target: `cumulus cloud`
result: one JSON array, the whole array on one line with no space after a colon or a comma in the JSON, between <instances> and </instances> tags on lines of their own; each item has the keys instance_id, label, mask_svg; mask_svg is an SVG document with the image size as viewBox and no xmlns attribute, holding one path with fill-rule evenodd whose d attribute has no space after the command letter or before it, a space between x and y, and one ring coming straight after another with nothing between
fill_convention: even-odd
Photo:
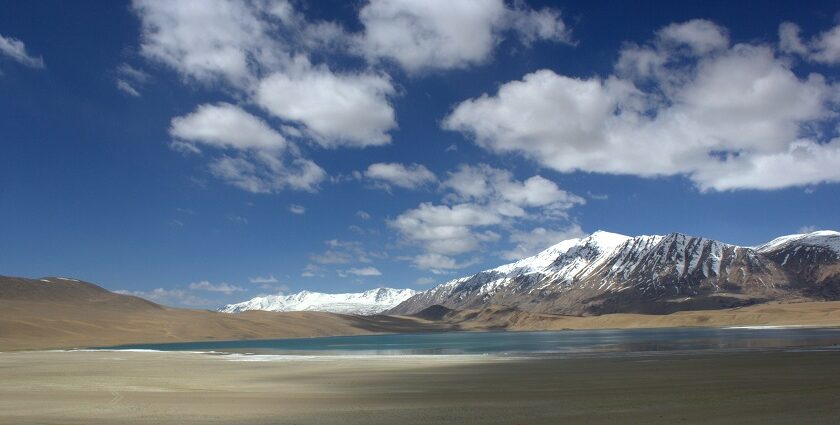
<instances>
[{"instance_id":1,"label":"cumulus cloud","mask_svg":"<svg viewBox=\"0 0 840 425\"><path fill-rule=\"evenodd\" d=\"M802 40L800 35L801 31L800 27L794 23L788 22L783 22L779 28L779 47L781 51L800 55L808 60L831 65L840 63L840 24L834 27L816 35L806 42Z\"/></svg>"},{"instance_id":2,"label":"cumulus cloud","mask_svg":"<svg viewBox=\"0 0 840 425\"><path fill-rule=\"evenodd\" d=\"M394 61L410 73L434 69L464 68L487 61L505 34L514 34L525 44L538 40L547 40L570 43L571 39L570 32L557 10L550 9L532 10L520 2L515 2L513 7L507 6L503 0L465 0L454 2L443 0L414 1L408 0L375 0L364 6L359 13L359 18L365 30L358 38L358 49L371 60L386 59Z\"/></svg>"},{"instance_id":3,"label":"cumulus cloud","mask_svg":"<svg viewBox=\"0 0 840 425\"><path fill-rule=\"evenodd\" d=\"M285 138L262 120L232 104L221 102L222 103L200 105L195 111L185 116L173 118L171 122L169 133L174 139L189 142L204 144L220 148L282 150L287 144Z\"/></svg>"},{"instance_id":4,"label":"cumulus cloud","mask_svg":"<svg viewBox=\"0 0 840 425\"><path fill-rule=\"evenodd\" d=\"M40 69L45 67L45 65L42 57L36 57L31 55L27 52L25 44L20 40L11 37L7 37L0 34L0 56L5 56L23 65L33 68Z\"/></svg>"},{"instance_id":5,"label":"cumulus cloud","mask_svg":"<svg viewBox=\"0 0 840 425\"><path fill-rule=\"evenodd\" d=\"M538 175L529 178L523 181L516 180L510 171L494 168L486 164L479 164L475 166L464 164L457 168L455 172L450 172L448 178L442 183L442 187L451 189L453 193L450 199L486 204L498 210L501 215L520 216L524 214L523 208L538 207L548 211L555 211L561 214L575 205L585 203L584 199L561 189L552 181Z\"/></svg>"},{"instance_id":6,"label":"cumulus cloud","mask_svg":"<svg viewBox=\"0 0 840 425\"><path fill-rule=\"evenodd\" d=\"M251 84L262 67L277 67L288 59L283 48L270 35L270 24L261 18L259 9L249 2L218 0L192 0L165 2L150 0L135 0L132 7L140 18L142 34L140 48L141 54L150 59L167 65L188 80L204 83L224 82L239 87L245 87Z\"/></svg>"},{"instance_id":7,"label":"cumulus cloud","mask_svg":"<svg viewBox=\"0 0 840 425\"><path fill-rule=\"evenodd\" d=\"M189 289L194 290L199 290L213 292L218 292L226 294L230 294L234 292L238 292L245 291L245 289L237 286L222 282L217 284L214 284L208 281L204 280L205 281L194 282L189 284Z\"/></svg>"},{"instance_id":8,"label":"cumulus cloud","mask_svg":"<svg viewBox=\"0 0 840 425\"><path fill-rule=\"evenodd\" d=\"M677 23L671 24L661 29L657 34L660 43L672 46L677 48L684 47L690 49L693 53L701 55L728 47L729 43L729 39L726 29L717 25L711 21L700 19L695 19L682 23Z\"/></svg>"},{"instance_id":9,"label":"cumulus cloud","mask_svg":"<svg viewBox=\"0 0 840 425\"><path fill-rule=\"evenodd\" d=\"M325 68L306 67L306 71L291 73L275 73L262 80L256 90L256 102L273 115L288 121L300 123L303 129L320 145L327 148L340 146L363 147L387 144L392 140L387 132L396 127L395 113L387 98L396 93L387 75L365 73L353 74L336 74Z\"/></svg>"},{"instance_id":10,"label":"cumulus cloud","mask_svg":"<svg viewBox=\"0 0 840 425\"><path fill-rule=\"evenodd\" d=\"M209 86L217 82L224 82L241 97L248 98L273 115L284 120L289 133L304 134L323 147L347 146L360 147L390 143L388 131L396 128L395 114L388 98L396 93L387 75L366 72L334 73L325 65L315 66L310 63L308 53L317 51L337 38L346 37L337 25L328 23L310 23L287 2L244 2L224 0L165 2L137 0L133 6L142 23L141 53L147 58L170 67L189 81L195 81ZM124 81L123 87L130 93L133 88Z\"/></svg>"},{"instance_id":11,"label":"cumulus cloud","mask_svg":"<svg viewBox=\"0 0 840 425\"><path fill-rule=\"evenodd\" d=\"M515 244L513 249L503 252L501 256L505 259L513 261L525 258L536 254L545 249L562 241L570 239L585 237L587 234L582 230L578 224L573 224L565 228L555 229L547 229L542 227L538 227L528 231L517 231L512 233L509 237L510 242Z\"/></svg>"},{"instance_id":12,"label":"cumulus cloud","mask_svg":"<svg viewBox=\"0 0 840 425\"><path fill-rule=\"evenodd\" d=\"M421 247L424 252L412 258L415 266L439 272L464 267L474 263L475 259L460 262L456 257L463 254L479 251L485 246L499 241L503 236L499 233L510 232L516 224L535 219L552 221L565 220L567 210L586 202L583 198L560 189L555 183L541 176L533 176L522 181L515 179L510 171L495 168L486 164L462 165L450 173L440 186L444 193L443 204L422 203L417 207L404 212L388 222L389 226L397 231L407 243Z\"/></svg>"},{"instance_id":13,"label":"cumulus cloud","mask_svg":"<svg viewBox=\"0 0 840 425\"><path fill-rule=\"evenodd\" d=\"M287 189L315 191L326 176L326 172L314 162L300 156L300 152L279 133L261 119L232 104L222 103L201 105L192 113L172 119L169 133L173 139L173 148L194 153L200 152L199 145L230 152L215 157L210 164L210 173L230 184L250 192L267 193Z\"/></svg>"},{"instance_id":14,"label":"cumulus cloud","mask_svg":"<svg viewBox=\"0 0 840 425\"><path fill-rule=\"evenodd\" d=\"M840 168L832 165L840 153L840 143L819 137L810 129L832 115L833 90L819 74L797 77L788 61L778 57L770 45L738 44L730 47L725 30L707 21L691 21L663 28L650 46L627 45L619 55L615 74L608 77L572 78L545 69L526 75L522 80L505 83L494 93L461 102L444 121L444 128L464 133L482 147L496 153L517 153L560 172L579 171L643 176L686 175L702 190L771 189L840 180Z\"/></svg>"},{"instance_id":15,"label":"cumulus cloud","mask_svg":"<svg viewBox=\"0 0 840 425\"><path fill-rule=\"evenodd\" d=\"M411 241L420 243L429 251L441 254L458 254L476 250L482 240L496 240L500 237L491 231L479 232L473 229L500 224L504 218L494 211L483 208L478 205L467 203L450 206L446 205L435 205L431 203L422 203L416 208L406 211L390 222L391 226L395 228L405 237Z\"/></svg>"},{"instance_id":16,"label":"cumulus cloud","mask_svg":"<svg viewBox=\"0 0 840 425\"><path fill-rule=\"evenodd\" d=\"M210 170L213 175L240 189L254 193L269 193L289 189L316 192L320 184L326 177L326 173L322 168L312 161L304 158L294 158L288 161L266 152L256 152L254 153L242 153L235 156L224 155L210 163Z\"/></svg>"},{"instance_id":17,"label":"cumulus cloud","mask_svg":"<svg viewBox=\"0 0 840 425\"><path fill-rule=\"evenodd\" d=\"M384 188L389 188L393 186L409 189L414 189L437 181L437 177L423 165L417 164L404 165L399 163L376 163L370 165L363 174L364 177L373 181L378 185Z\"/></svg>"},{"instance_id":18,"label":"cumulus cloud","mask_svg":"<svg viewBox=\"0 0 840 425\"><path fill-rule=\"evenodd\" d=\"M346 67L337 71L321 60L326 55L335 53L372 59L391 58L411 69L461 67L487 60L505 35L513 34L524 44L540 40L570 42L569 32L557 9L534 10L517 1L508 6L503 0L446 2L435 0L428 2L378 0L365 4L358 12L364 30L353 34L334 22L310 20L288 1L187 0L175 2L134 0L131 7L141 22L140 55L177 73L185 82L205 88L217 89L234 98L239 105L259 107L259 112L272 116L272 123L227 102L201 105L191 114L173 119L171 148L187 154L200 154L202 146L239 151L211 158L210 169L215 176L250 192L272 192L289 189L315 191L326 173L299 151L301 142L324 148L381 146L391 142L391 132L399 127L392 102L399 93L388 74L374 69ZM116 87L130 96L141 96L139 88L149 76L140 70L123 63L117 71Z\"/></svg>"}]
</instances>

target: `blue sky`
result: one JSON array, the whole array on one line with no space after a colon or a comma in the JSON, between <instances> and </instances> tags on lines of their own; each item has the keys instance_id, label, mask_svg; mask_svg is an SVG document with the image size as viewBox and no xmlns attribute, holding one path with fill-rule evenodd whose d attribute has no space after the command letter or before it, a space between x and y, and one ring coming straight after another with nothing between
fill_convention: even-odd
<instances>
[{"instance_id":1,"label":"blue sky","mask_svg":"<svg viewBox=\"0 0 840 425\"><path fill-rule=\"evenodd\" d=\"M356 292L381 286L421 288L530 254L559 241L601 229L632 235L679 231L748 246L807 229L840 229L840 142L838 136L840 33L837 5L831 2L772 2L759 8L722 1L678 2L414 2L391 0L346 2L0 2L0 275L73 276L173 305L208 308L262 294L302 290Z\"/></svg>"}]
</instances>

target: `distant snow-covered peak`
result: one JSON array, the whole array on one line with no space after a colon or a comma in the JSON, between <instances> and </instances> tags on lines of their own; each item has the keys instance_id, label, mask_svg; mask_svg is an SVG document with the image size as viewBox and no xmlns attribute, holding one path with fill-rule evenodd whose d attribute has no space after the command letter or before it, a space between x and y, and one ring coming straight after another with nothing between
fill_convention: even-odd
<instances>
[{"instance_id":1,"label":"distant snow-covered peak","mask_svg":"<svg viewBox=\"0 0 840 425\"><path fill-rule=\"evenodd\" d=\"M630 239L630 237L605 231L597 231L586 237L564 240L548 248L533 256L489 270L487 271L505 274L516 272L525 274L544 271L557 262L561 256L582 257L592 257L611 252L620 245Z\"/></svg>"},{"instance_id":2,"label":"distant snow-covered peak","mask_svg":"<svg viewBox=\"0 0 840 425\"><path fill-rule=\"evenodd\" d=\"M758 252L770 252L782 249L793 244L800 245L817 246L827 248L840 253L840 232L828 230L822 230L809 233L788 235L779 237L765 244L755 247Z\"/></svg>"},{"instance_id":3,"label":"distant snow-covered peak","mask_svg":"<svg viewBox=\"0 0 840 425\"><path fill-rule=\"evenodd\" d=\"M604 252L613 250L614 249L631 238L631 237L624 235L600 230L593 233L589 236L583 239L581 242L595 246L599 248Z\"/></svg>"},{"instance_id":4,"label":"distant snow-covered peak","mask_svg":"<svg viewBox=\"0 0 840 425\"><path fill-rule=\"evenodd\" d=\"M417 292L410 289L377 288L359 293L353 293L331 294L308 291L304 290L294 294L284 295L272 295L257 297L240 303L230 304L219 310L228 313L237 313L252 310L274 311L278 312L289 311L319 311L346 314L352 314L367 315L380 313L395 306L413 295Z\"/></svg>"}]
</instances>

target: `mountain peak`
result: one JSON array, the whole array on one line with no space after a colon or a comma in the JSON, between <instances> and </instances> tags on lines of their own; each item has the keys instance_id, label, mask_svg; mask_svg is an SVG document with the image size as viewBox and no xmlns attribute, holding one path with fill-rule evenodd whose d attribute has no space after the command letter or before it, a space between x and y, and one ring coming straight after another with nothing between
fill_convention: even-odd
<instances>
[{"instance_id":1,"label":"mountain peak","mask_svg":"<svg viewBox=\"0 0 840 425\"><path fill-rule=\"evenodd\" d=\"M625 235L601 230L594 232L589 236L581 240L582 243L587 244L592 244L607 249L614 248L632 238Z\"/></svg>"},{"instance_id":2,"label":"mountain peak","mask_svg":"<svg viewBox=\"0 0 840 425\"><path fill-rule=\"evenodd\" d=\"M787 235L776 238L766 243L755 248L758 252L767 252L776 251L785 248L794 244L799 245L806 245L824 247L840 253L840 232L829 230L821 230L808 233Z\"/></svg>"}]
</instances>

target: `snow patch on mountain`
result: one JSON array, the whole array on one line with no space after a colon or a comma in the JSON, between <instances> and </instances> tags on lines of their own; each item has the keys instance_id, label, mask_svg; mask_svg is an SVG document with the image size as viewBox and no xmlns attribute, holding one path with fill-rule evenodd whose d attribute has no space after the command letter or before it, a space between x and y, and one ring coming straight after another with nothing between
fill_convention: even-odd
<instances>
[{"instance_id":1,"label":"snow patch on mountain","mask_svg":"<svg viewBox=\"0 0 840 425\"><path fill-rule=\"evenodd\" d=\"M409 289L378 288L359 293L349 293L333 294L305 291L287 295L271 295L259 297L239 303L227 305L218 311L228 313L237 313L252 310L257 310L281 312L288 311L317 311L350 314L366 315L377 314L394 307L414 295L416 291Z\"/></svg>"},{"instance_id":2,"label":"snow patch on mountain","mask_svg":"<svg viewBox=\"0 0 840 425\"><path fill-rule=\"evenodd\" d=\"M754 248L759 252L765 253L780 250L792 245L814 246L826 248L830 249L840 254L840 232L827 230L822 230L809 233L788 235L779 237L765 244L759 246Z\"/></svg>"}]
</instances>

